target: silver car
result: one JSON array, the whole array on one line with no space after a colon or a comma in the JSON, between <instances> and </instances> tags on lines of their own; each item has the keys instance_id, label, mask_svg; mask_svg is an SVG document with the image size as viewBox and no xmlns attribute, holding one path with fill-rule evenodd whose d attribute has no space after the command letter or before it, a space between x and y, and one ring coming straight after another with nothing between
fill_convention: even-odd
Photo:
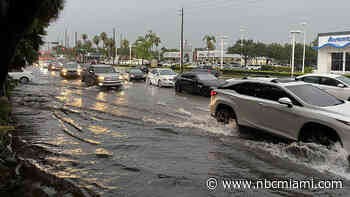
<instances>
[{"instance_id":1,"label":"silver car","mask_svg":"<svg viewBox=\"0 0 350 197\"><path fill-rule=\"evenodd\" d=\"M297 77L296 79L299 80L309 83L322 89L339 98L343 100L350 100L350 79L341 75L333 74L307 74L309 75L305 75Z\"/></svg>"},{"instance_id":2,"label":"silver car","mask_svg":"<svg viewBox=\"0 0 350 197\"><path fill-rule=\"evenodd\" d=\"M318 88L307 83L294 81L293 82L287 81L286 82L273 80L252 80L248 79L232 81L219 89L212 91L210 108L212 116L220 122L227 124L231 121L235 123L235 129L239 129L239 126L245 126L262 130L294 140L317 143L328 146L332 145L339 141L347 151L350 151L350 102L341 100Z\"/></svg>"}]
</instances>

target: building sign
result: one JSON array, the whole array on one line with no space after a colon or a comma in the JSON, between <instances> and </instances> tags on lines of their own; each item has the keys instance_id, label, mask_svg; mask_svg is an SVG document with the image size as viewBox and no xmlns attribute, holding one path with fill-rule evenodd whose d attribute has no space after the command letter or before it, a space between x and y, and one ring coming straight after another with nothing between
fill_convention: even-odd
<instances>
[{"instance_id":1,"label":"building sign","mask_svg":"<svg viewBox=\"0 0 350 197\"><path fill-rule=\"evenodd\" d=\"M348 37L341 37L335 38L331 36L330 38L329 36L328 42L341 42L350 41L350 36Z\"/></svg>"},{"instance_id":2,"label":"building sign","mask_svg":"<svg viewBox=\"0 0 350 197\"><path fill-rule=\"evenodd\" d=\"M318 47L315 47L315 49L321 49L325 47L340 48L344 48L350 45L350 35L338 35L340 36L334 35L330 35L332 36L320 36L319 38L319 42Z\"/></svg>"}]
</instances>

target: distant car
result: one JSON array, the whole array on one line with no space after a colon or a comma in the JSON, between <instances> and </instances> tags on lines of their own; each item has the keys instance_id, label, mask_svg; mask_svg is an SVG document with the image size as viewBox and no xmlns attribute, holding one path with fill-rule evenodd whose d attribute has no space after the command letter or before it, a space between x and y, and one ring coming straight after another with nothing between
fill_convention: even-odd
<instances>
[{"instance_id":1,"label":"distant car","mask_svg":"<svg viewBox=\"0 0 350 197\"><path fill-rule=\"evenodd\" d=\"M320 88L337 97L340 99L350 101L350 79L341 75L333 74L308 74L302 76L296 77L296 80L299 80L304 82L309 83Z\"/></svg>"},{"instance_id":2,"label":"distant car","mask_svg":"<svg viewBox=\"0 0 350 197\"><path fill-rule=\"evenodd\" d=\"M323 90L309 84L298 81L284 82L268 81L268 79L260 80L251 80L239 80L233 81L220 88L212 91L210 107L211 115L217 119L217 121L226 124L233 122L232 129L237 130L241 126L249 127L262 130L296 141L302 141L308 143L317 143L327 146L331 146L338 142L348 151L350 151L350 102L341 100Z\"/></svg>"},{"instance_id":3,"label":"distant car","mask_svg":"<svg viewBox=\"0 0 350 197\"><path fill-rule=\"evenodd\" d=\"M142 72L142 70L136 68L132 68L128 70L127 70L124 76L125 79L129 81L136 80L141 80L146 81L146 77L145 73Z\"/></svg>"},{"instance_id":4,"label":"distant car","mask_svg":"<svg viewBox=\"0 0 350 197\"><path fill-rule=\"evenodd\" d=\"M31 80L32 82L34 77L32 73L33 72L25 71L20 71L18 72L9 72L8 75L15 80L19 80L20 82L21 83L26 84L30 82Z\"/></svg>"},{"instance_id":5,"label":"distant car","mask_svg":"<svg viewBox=\"0 0 350 197\"><path fill-rule=\"evenodd\" d=\"M220 74L219 73L213 66L202 66L198 67L192 70L192 72L204 72L209 73L215 76L215 77L219 77Z\"/></svg>"},{"instance_id":6,"label":"distant car","mask_svg":"<svg viewBox=\"0 0 350 197\"><path fill-rule=\"evenodd\" d=\"M148 83L151 85L156 85L159 87L165 86L170 87L174 87L175 85L175 78L177 75L177 73L170 69L166 68L155 68L150 71L147 77L148 79Z\"/></svg>"},{"instance_id":7,"label":"distant car","mask_svg":"<svg viewBox=\"0 0 350 197\"><path fill-rule=\"evenodd\" d=\"M82 72L82 70L80 66L75 62L69 62L65 64L64 65L60 72L60 76L66 78L79 78L81 76Z\"/></svg>"},{"instance_id":8,"label":"distant car","mask_svg":"<svg viewBox=\"0 0 350 197\"><path fill-rule=\"evenodd\" d=\"M48 67L48 70L51 71L58 71L62 69L63 68L63 64L59 62L51 62Z\"/></svg>"},{"instance_id":9,"label":"distant car","mask_svg":"<svg viewBox=\"0 0 350 197\"><path fill-rule=\"evenodd\" d=\"M210 73L187 72L180 75L176 78L175 87L175 91L181 93L179 92L185 91L191 93L199 94L206 97L210 97L210 94L212 90L221 86L227 83L226 81L222 80L220 80Z\"/></svg>"},{"instance_id":10,"label":"distant car","mask_svg":"<svg viewBox=\"0 0 350 197\"><path fill-rule=\"evenodd\" d=\"M113 67L114 66L106 65L91 65L87 70L87 72L84 72L82 76L82 81L83 83L84 81L87 86L91 86L96 85L100 87L121 87L122 85L122 81L120 76Z\"/></svg>"}]
</instances>

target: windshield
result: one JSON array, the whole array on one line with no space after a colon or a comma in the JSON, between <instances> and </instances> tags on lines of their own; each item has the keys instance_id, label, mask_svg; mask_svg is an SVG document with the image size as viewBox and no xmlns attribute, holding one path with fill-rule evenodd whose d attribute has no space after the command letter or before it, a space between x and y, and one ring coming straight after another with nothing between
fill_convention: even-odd
<instances>
[{"instance_id":1,"label":"windshield","mask_svg":"<svg viewBox=\"0 0 350 197\"><path fill-rule=\"evenodd\" d=\"M174 71L170 70L159 70L159 74L162 75L176 75L176 73Z\"/></svg>"},{"instance_id":2,"label":"windshield","mask_svg":"<svg viewBox=\"0 0 350 197\"><path fill-rule=\"evenodd\" d=\"M79 66L75 63L69 63L68 65L67 63L65 67L71 69L79 68L77 67Z\"/></svg>"},{"instance_id":3,"label":"windshield","mask_svg":"<svg viewBox=\"0 0 350 197\"><path fill-rule=\"evenodd\" d=\"M198 79L201 80L217 80L217 79L214 75L208 74L201 74L197 75Z\"/></svg>"},{"instance_id":4,"label":"windshield","mask_svg":"<svg viewBox=\"0 0 350 197\"><path fill-rule=\"evenodd\" d=\"M132 69L128 72L133 73L143 73L141 70L137 69Z\"/></svg>"},{"instance_id":5,"label":"windshield","mask_svg":"<svg viewBox=\"0 0 350 197\"><path fill-rule=\"evenodd\" d=\"M111 67L95 67L94 69L95 73L115 73L115 70Z\"/></svg>"},{"instance_id":6,"label":"windshield","mask_svg":"<svg viewBox=\"0 0 350 197\"><path fill-rule=\"evenodd\" d=\"M341 104L345 103L344 102L331 95L324 91L318 88L311 85L296 85L294 86L287 86L287 88L302 100L307 103L313 105L321 107L333 106Z\"/></svg>"},{"instance_id":7,"label":"windshield","mask_svg":"<svg viewBox=\"0 0 350 197\"><path fill-rule=\"evenodd\" d=\"M339 76L341 77L337 77L336 79L344 83L348 86L350 86L350 78L345 77L343 76Z\"/></svg>"}]
</instances>

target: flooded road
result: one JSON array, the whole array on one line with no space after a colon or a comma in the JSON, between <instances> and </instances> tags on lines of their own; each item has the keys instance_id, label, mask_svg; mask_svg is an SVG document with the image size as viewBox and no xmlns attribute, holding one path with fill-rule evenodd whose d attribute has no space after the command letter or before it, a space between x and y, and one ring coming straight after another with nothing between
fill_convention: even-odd
<instances>
[{"instance_id":1,"label":"flooded road","mask_svg":"<svg viewBox=\"0 0 350 197\"><path fill-rule=\"evenodd\" d=\"M58 177L65 178L81 188L94 191L102 196L191 196L257 196L350 196L350 172L345 150L339 147L329 150L315 144L288 143L260 132L244 129L238 133L231 131L229 127L218 124L209 114L209 99L193 95L177 94L170 88L159 88L145 85L143 82L125 83L121 90L102 90L96 87L87 87L78 80L64 80L57 73L44 70L32 69L36 78L33 83L17 87L12 96L15 103L14 115L18 121L20 132L19 137L23 142L44 152L39 155L26 155L24 150L23 157L38 167ZM240 189L228 191L218 187L216 191L209 191L206 185L208 177L255 180L265 179L294 180L303 180L312 178L316 180L343 180L344 189Z\"/></svg>"}]
</instances>

